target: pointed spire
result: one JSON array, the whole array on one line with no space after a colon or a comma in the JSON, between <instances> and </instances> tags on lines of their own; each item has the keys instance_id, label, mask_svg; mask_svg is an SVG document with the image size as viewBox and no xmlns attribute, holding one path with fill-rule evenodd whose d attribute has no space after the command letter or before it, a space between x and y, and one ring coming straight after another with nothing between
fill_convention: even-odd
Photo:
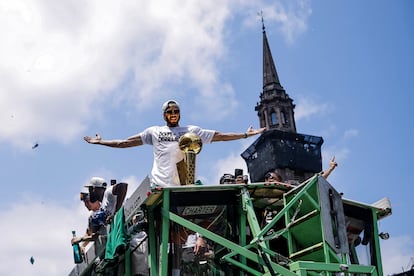
<instances>
[{"instance_id":1,"label":"pointed spire","mask_svg":"<svg viewBox=\"0 0 414 276\"><path fill-rule=\"evenodd\" d=\"M260 13L262 24L262 28L263 32L265 32L264 19L263 15L263 11L260 12Z\"/></svg>"},{"instance_id":2,"label":"pointed spire","mask_svg":"<svg viewBox=\"0 0 414 276\"><path fill-rule=\"evenodd\" d=\"M265 127L268 129L277 129L288 132L296 132L294 113L294 106L293 101L286 92L280 83L275 64L273 60L266 34L266 33L262 11L260 14L262 22L263 42L263 90L260 96L260 102L257 103L255 109L258 113L260 124L261 127Z\"/></svg>"},{"instance_id":3,"label":"pointed spire","mask_svg":"<svg viewBox=\"0 0 414 276\"><path fill-rule=\"evenodd\" d=\"M263 88L264 90L271 89L283 89L283 88L280 84L279 78L276 69L271 52L268 41L265 29L264 21L263 17L263 13L261 13L262 24L263 36Z\"/></svg>"}]
</instances>

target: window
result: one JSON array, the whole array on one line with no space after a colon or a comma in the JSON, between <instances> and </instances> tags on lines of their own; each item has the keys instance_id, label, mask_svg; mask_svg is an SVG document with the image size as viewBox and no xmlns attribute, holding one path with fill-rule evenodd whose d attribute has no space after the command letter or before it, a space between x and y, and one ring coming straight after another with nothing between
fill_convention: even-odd
<instances>
[{"instance_id":1,"label":"window","mask_svg":"<svg viewBox=\"0 0 414 276\"><path fill-rule=\"evenodd\" d=\"M271 125L277 125L278 123L277 115L276 112L272 112L271 115Z\"/></svg>"},{"instance_id":2,"label":"window","mask_svg":"<svg viewBox=\"0 0 414 276\"><path fill-rule=\"evenodd\" d=\"M286 119L286 117L284 111L282 111L281 114L281 121L284 126L287 122Z\"/></svg>"}]
</instances>

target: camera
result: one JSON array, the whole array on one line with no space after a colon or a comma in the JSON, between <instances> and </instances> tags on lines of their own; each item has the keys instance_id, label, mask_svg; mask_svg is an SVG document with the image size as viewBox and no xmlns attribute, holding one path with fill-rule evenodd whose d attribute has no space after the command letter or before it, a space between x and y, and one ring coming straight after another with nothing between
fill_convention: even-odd
<instances>
[{"instance_id":1,"label":"camera","mask_svg":"<svg viewBox=\"0 0 414 276\"><path fill-rule=\"evenodd\" d=\"M242 183L247 184L248 182L248 177L247 175L243 175L243 169L235 169L235 175L234 173L235 179L235 183L240 184Z\"/></svg>"},{"instance_id":2,"label":"camera","mask_svg":"<svg viewBox=\"0 0 414 276\"><path fill-rule=\"evenodd\" d=\"M234 176L236 179L238 176L242 176L243 174L243 169L235 169Z\"/></svg>"},{"instance_id":3,"label":"camera","mask_svg":"<svg viewBox=\"0 0 414 276\"><path fill-rule=\"evenodd\" d=\"M80 195L80 200L82 201L86 200L89 196L89 193L83 192L81 192Z\"/></svg>"}]
</instances>

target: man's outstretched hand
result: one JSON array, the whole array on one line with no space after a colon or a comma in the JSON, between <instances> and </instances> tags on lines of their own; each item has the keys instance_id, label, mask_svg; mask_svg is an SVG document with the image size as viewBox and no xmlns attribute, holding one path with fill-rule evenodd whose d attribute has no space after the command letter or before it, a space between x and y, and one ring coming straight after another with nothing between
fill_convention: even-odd
<instances>
[{"instance_id":1,"label":"man's outstretched hand","mask_svg":"<svg viewBox=\"0 0 414 276\"><path fill-rule=\"evenodd\" d=\"M102 140L99 134L97 133L95 137L93 137L85 136L84 139L85 141L91 144L97 144Z\"/></svg>"},{"instance_id":2,"label":"man's outstretched hand","mask_svg":"<svg viewBox=\"0 0 414 276\"><path fill-rule=\"evenodd\" d=\"M255 130L251 125L247 130L246 133L249 135L247 136L251 136L263 133L264 132L266 128L260 128Z\"/></svg>"}]
</instances>

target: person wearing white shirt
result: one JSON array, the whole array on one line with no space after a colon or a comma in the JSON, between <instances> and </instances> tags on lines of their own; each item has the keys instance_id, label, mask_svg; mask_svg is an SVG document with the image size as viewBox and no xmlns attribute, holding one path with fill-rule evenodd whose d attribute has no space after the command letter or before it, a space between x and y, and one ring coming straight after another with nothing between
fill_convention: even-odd
<instances>
[{"instance_id":1,"label":"person wearing white shirt","mask_svg":"<svg viewBox=\"0 0 414 276\"><path fill-rule=\"evenodd\" d=\"M180 107L177 101L173 100L169 100L164 103L162 107L163 117L166 122L165 126L156 126L150 127L141 132L126 139L103 140L99 134L94 137L85 136L84 140L91 144L96 144L118 148L123 148L139 146L146 144L153 146L153 153L154 157L151 175L152 181L157 185L169 186L173 185L177 186L181 184L178 175L177 164L184 159L184 155L179 148L178 142L180 137L188 132L192 132L200 136L202 142L206 144L219 141L230 141L245 138L262 133L266 128L254 130L251 126L245 133L223 133L218 131L206 129L191 125L187 126L179 126L180 116Z\"/></svg>"}]
</instances>

